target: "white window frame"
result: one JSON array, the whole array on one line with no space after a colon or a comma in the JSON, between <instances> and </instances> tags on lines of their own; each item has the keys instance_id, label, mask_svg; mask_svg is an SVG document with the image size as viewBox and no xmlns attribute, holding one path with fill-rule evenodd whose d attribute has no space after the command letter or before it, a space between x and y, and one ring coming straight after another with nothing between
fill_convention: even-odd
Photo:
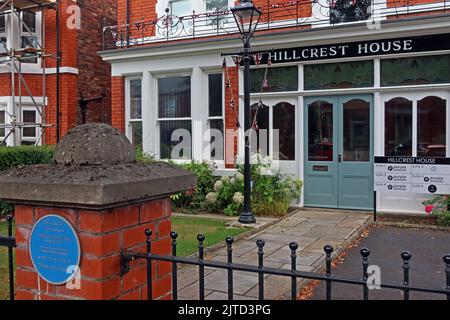
<instances>
[{"instance_id":1,"label":"white window frame","mask_svg":"<svg viewBox=\"0 0 450 320\"><path fill-rule=\"evenodd\" d=\"M193 84L193 76L192 72L181 72L179 73L171 73L163 74L155 76L155 89L156 111L156 138L157 136L156 145L156 152L158 159L166 161L173 161L177 163L188 163L192 162L195 158L194 153L194 142L193 133L194 129L193 122ZM159 79L167 78L180 77L186 77L189 76L191 81L190 89L191 93L190 117L176 118L159 118ZM191 121L191 158L187 159L165 159L161 158L161 148L160 123L164 121Z\"/></svg>"},{"instance_id":2,"label":"white window frame","mask_svg":"<svg viewBox=\"0 0 450 320\"><path fill-rule=\"evenodd\" d=\"M381 128L383 128L381 137L382 145L382 154L385 155L385 124L386 102L387 102L395 98L403 98L412 101L412 157L417 157L418 154L417 149L418 127L417 128L418 112L418 102L423 99L427 97L433 96L438 97L446 101L446 156L450 158L450 92L444 91L426 91L417 93L409 92L400 92L396 93L382 94L381 99L381 107L383 114L382 119L382 123Z\"/></svg>"},{"instance_id":3,"label":"white window frame","mask_svg":"<svg viewBox=\"0 0 450 320\"><path fill-rule=\"evenodd\" d=\"M41 17L41 12L36 12L35 15L35 32L32 32L24 31L24 24L22 18L22 14L24 13L20 13L21 17L19 20L16 16L17 21L15 24L18 31L16 40L15 47L22 49L22 37L36 37L37 41L37 43L42 45L41 42L41 25L42 21ZM40 65L41 59L42 58L36 57L36 62L34 62L30 60L24 60L22 61L28 65Z\"/></svg>"},{"instance_id":4,"label":"white window frame","mask_svg":"<svg viewBox=\"0 0 450 320\"><path fill-rule=\"evenodd\" d=\"M162 0L157 2L156 7L157 8L156 12L158 13L158 17L160 17L166 14L165 12L166 8L167 8L171 9L171 4L172 2L176 2L178 0ZM206 1L208 0L191 0L192 4L192 9L197 13L205 13L207 12L206 7ZM228 0L228 8L232 7L236 4L234 0ZM191 15L192 13L188 14Z\"/></svg>"},{"instance_id":5,"label":"white window frame","mask_svg":"<svg viewBox=\"0 0 450 320\"><path fill-rule=\"evenodd\" d=\"M207 150L208 158L204 160L213 161L220 166L224 166L226 157L225 150L226 152L225 143L226 130L225 123L225 93L226 95L225 86L225 76L223 70L213 70L206 73L207 79L206 84L207 88L206 92L207 106L207 130L210 130L210 120L221 120L223 125L223 159L219 160L215 160L211 158L211 154L210 143L207 143ZM216 116L210 117L209 101L209 75L220 74L222 77L222 116Z\"/></svg>"},{"instance_id":6,"label":"white window frame","mask_svg":"<svg viewBox=\"0 0 450 320\"><path fill-rule=\"evenodd\" d=\"M41 133L42 135L42 130L37 124L42 122L41 121L41 116L39 112L36 107L32 106L22 106L20 109L20 122L24 123L23 122L24 117L23 115L24 111L31 111L35 112L35 122L34 122L36 125L35 130L35 137L24 137L23 134L22 130L20 130L20 139L19 143L21 146L22 142L34 142L34 145L42 145L42 140ZM18 105L17 108L19 108Z\"/></svg>"},{"instance_id":7,"label":"white window frame","mask_svg":"<svg viewBox=\"0 0 450 320\"><path fill-rule=\"evenodd\" d=\"M133 137L132 128L131 124L134 123L139 122L143 123L143 113L141 109L141 119L132 119L131 116L131 81L136 80L141 80L141 100L142 106L141 104L142 109L144 108L143 101L143 76L134 76L132 77L127 77L125 87L125 133L129 140L132 142ZM144 133L142 139L144 143Z\"/></svg>"}]
</instances>

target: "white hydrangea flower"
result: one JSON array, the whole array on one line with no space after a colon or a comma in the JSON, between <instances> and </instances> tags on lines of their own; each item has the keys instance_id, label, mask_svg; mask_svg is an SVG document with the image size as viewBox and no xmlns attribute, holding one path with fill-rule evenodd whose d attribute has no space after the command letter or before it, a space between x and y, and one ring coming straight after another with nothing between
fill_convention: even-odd
<instances>
[{"instance_id":1,"label":"white hydrangea flower","mask_svg":"<svg viewBox=\"0 0 450 320\"><path fill-rule=\"evenodd\" d=\"M223 183L227 183L230 182L230 177L228 176L223 176L221 179L221 180Z\"/></svg>"},{"instance_id":2,"label":"white hydrangea flower","mask_svg":"<svg viewBox=\"0 0 450 320\"><path fill-rule=\"evenodd\" d=\"M244 175L242 173L238 172L235 176L237 182L238 181L240 182L244 180Z\"/></svg>"},{"instance_id":3,"label":"white hydrangea flower","mask_svg":"<svg viewBox=\"0 0 450 320\"><path fill-rule=\"evenodd\" d=\"M206 202L209 204L215 204L217 200L217 194L212 192L210 193L208 193L206 197Z\"/></svg>"},{"instance_id":4,"label":"white hydrangea flower","mask_svg":"<svg viewBox=\"0 0 450 320\"><path fill-rule=\"evenodd\" d=\"M233 177L230 179L230 183L234 185L236 183L236 179L237 178Z\"/></svg>"},{"instance_id":5,"label":"white hydrangea flower","mask_svg":"<svg viewBox=\"0 0 450 320\"><path fill-rule=\"evenodd\" d=\"M223 182L220 180L218 180L214 185L214 189L217 193L218 192L221 190L222 190L223 186Z\"/></svg>"},{"instance_id":6,"label":"white hydrangea flower","mask_svg":"<svg viewBox=\"0 0 450 320\"><path fill-rule=\"evenodd\" d=\"M236 192L233 197L233 202L239 205L243 204L244 201L244 197L242 193L240 192Z\"/></svg>"}]
</instances>

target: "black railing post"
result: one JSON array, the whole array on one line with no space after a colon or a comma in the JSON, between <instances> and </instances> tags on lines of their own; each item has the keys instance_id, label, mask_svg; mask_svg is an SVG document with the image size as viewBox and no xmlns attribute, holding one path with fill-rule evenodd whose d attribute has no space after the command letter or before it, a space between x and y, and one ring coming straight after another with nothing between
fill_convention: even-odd
<instances>
[{"instance_id":1,"label":"black railing post","mask_svg":"<svg viewBox=\"0 0 450 320\"><path fill-rule=\"evenodd\" d=\"M329 245L328 245L324 247L324 250L326 254L326 259L325 257L326 263L326 276L328 280L326 282L326 300L332 300L332 281L330 280L331 276L332 256L332 254L334 250L333 246Z\"/></svg>"},{"instance_id":2,"label":"black railing post","mask_svg":"<svg viewBox=\"0 0 450 320\"><path fill-rule=\"evenodd\" d=\"M258 272L259 278L259 300L262 301L264 300L264 273L261 271L264 266L264 251L265 241L263 240L259 240L257 241L258 253L258 267L260 271Z\"/></svg>"},{"instance_id":3,"label":"black railing post","mask_svg":"<svg viewBox=\"0 0 450 320\"><path fill-rule=\"evenodd\" d=\"M204 256L204 245L205 237L203 234L199 234L197 238L199 243L198 250L199 248L199 263L200 261L199 270L199 297L201 301L205 300L204 276L204 269L205 269L203 264Z\"/></svg>"},{"instance_id":4,"label":"black railing post","mask_svg":"<svg viewBox=\"0 0 450 320\"><path fill-rule=\"evenodd\" d=\"M402 253L401 256L403 260L403 266L404 280L404 284L405 286L409 286L410 284L409 275L410 265L410 261L412 256L410 252L406 251ZM404 300L409 300L410 298L410 290L407 288L405 288L404 291Z\"/></svg>"},{"instance_id":5,"label":"black railing post","mask_svg":"<svg viewBox=\"0 0 450 320\"><path fill-rule=\"evenodd\" d=\"M152 300L153 298L153 294L152 283L153 285L152 276L152 261L151 257L152 241L151 239L152 235L152 231L148 228L145 232L147 238L146 239L146 248L147 254L148 256L146 260L147 264L147 300Z\"/></svg>"},{"instance_id":6,"label":"black railing post","mask_svg":"<svg viewBox=\"0 0 450 320\"><path fill-rule=\"evenodd\" d=\"M9 285L10 299L12 302L15 298L14 285L14 274L13 253L13 247L9 246L8 249L8 253L9 273ZM7 219L8 235L9 239L13 237L13 217L8 215Z\"/></svg>"},{"instance_id":7,"label":"black railing post","mask_svg":"<svg viewBox=\"0 0 450 320\"><path fill-rule=\"evenodd\" d=\"M178 296L177 293L178 289L177 282L177 262L173 260L172 265L172 296L174 301L178 300ZM171 232L170 236L172 240L172 257L176 259L177 253L177 242L178 234L175 232Z\"/></svg>"},{"instance_id":8,"label":"black railing post","mask_svg":"<svg viewBox=\"0 0 450 320\"><path fill-rule=\"evenodd\" d=\"M291 278L291 300L297 300L297 278L295 274L297 270L297 251L299 246L297 242L293 242L289 245L291 252L291 268L293 275Z\"/></svg>"},{"instance_id":9,"label":"black railing post","mask_svg":"<svg viewBox=\"0 0 450 320\"><path fill-rule=\"evenodd\" d=\"M234 295L233 276L233 266L232 268L233 260L233 245L234 241L233 237L228 237L226 238L227 248L227 253L228 273L228 300L231 301L234 299Z\"/></svg>"},{"instance_id":10,"label":"black railing post","mask_svg":"<svg viewBox=\"0 0 450 320\"><path fill-rule=\"evenodd\" d=\"M446 274L446 288L448 292L447 295L447 300L450 300L450 254L445 256L444 255L443 259L446 266L445 270Z\"/></svg>"},{"instance_id":11,"label":"black railing post","mask_svg":"<svg viewBox=\"0 0 450 320\"><path fill-rule=\"evenodd\" d=\"M368 278L368 267L369 265L368 258L370 254L370 250L366 248L362 248L360 252L363 258L363 263L362 261L363 269L363 282L364 280L363 289L363 298L364 300L368 300L369 298L369 290L367 282Z\"/></svg>"}]
</instances>

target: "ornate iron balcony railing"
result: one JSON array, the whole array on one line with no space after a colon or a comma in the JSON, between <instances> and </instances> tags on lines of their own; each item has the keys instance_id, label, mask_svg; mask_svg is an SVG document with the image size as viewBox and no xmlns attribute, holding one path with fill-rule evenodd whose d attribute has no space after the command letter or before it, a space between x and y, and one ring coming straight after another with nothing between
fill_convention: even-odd
<instances>
[{"instance_id":1,"label":"ornate iron balcony railing","mask_svg":"<svg viewBox=\"0 0 450 320\"><path fill-rule=\"evenodd\" d=\"M263 13L262 17L257 29L259 33L283 29L317 28L342 25L352 23L367 23L369 29L377 28L382 20L407 18L412 16L433 15L443 15L449 12L450 7L447 0L428 3L419 3L419 0L300 0L274 4L267 0L266 4L260 7ZM107 25L103 26L103 50L106 50L139 46L168 41L190 40L209 37L223 37L237 34L238 30L235 24L231 11L219 9L203 13L198 13L194 11L192 15L178 16L171 14L167 8L165 14L157 19L149 20L144 19L114 26Z\"/></svg>"}]
</instances>

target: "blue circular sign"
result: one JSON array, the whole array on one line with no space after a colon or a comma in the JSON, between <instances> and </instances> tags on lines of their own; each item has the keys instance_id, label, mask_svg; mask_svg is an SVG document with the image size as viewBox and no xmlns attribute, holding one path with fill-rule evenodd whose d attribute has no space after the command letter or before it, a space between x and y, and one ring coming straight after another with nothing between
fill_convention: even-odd
<instances>
[{"instance_id":1,"label":"blue circular sign","mask_svg":"<svg viewBox=\"0 0 450 320\"><path fill-rule=\"evenodd\" d=\"M34 226L31 234L29 243L31 260L40 277L50 284L59 285L65 284L74 278L77 274L80 261L81 252L79 240L77 235L71 224L65 219L56 215L47 215L39 220Z\"/></svg>"}]
</instances>

